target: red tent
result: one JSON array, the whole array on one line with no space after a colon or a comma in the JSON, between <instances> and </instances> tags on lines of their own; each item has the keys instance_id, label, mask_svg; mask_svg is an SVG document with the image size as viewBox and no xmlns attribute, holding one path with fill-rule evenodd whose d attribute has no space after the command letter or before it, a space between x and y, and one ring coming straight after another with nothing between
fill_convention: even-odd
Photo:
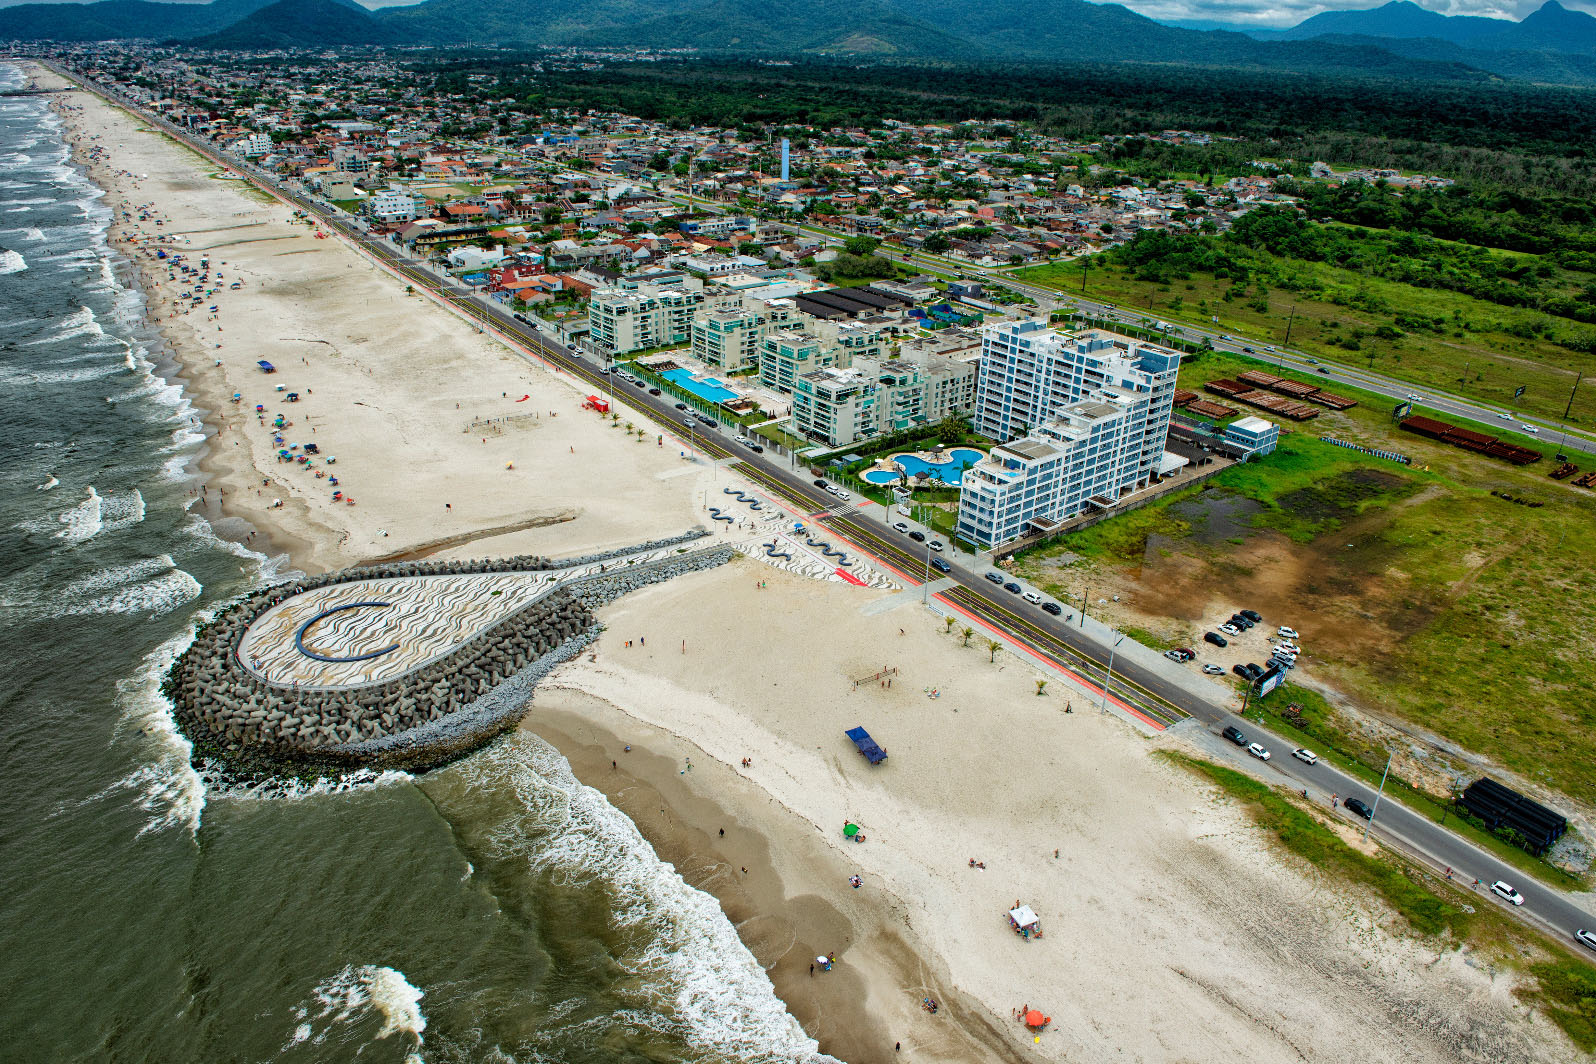
<instances>
[{"instance_id":1,"label":"red tent","mask_svg":"<svg viewBox=\"0 0 1596 1064\"><path fill-rule=\"evenodd\" d=\"M610 405L608 401L596 395L589 395L587 399L586 405L600 413L608 413Z\"/></svg>"}]
</instances>

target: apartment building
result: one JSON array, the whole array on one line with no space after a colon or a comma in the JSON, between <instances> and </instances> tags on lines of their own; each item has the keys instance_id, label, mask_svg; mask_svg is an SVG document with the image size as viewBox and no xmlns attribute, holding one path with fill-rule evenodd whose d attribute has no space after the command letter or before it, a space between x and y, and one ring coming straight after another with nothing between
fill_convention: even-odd
<instances>
[{"instance_id":1,"label":"apartment building","mask_svg":"<svg viewBox=\"0 0 1596 1064\"><path fill-rule=\"evenodd\" d=\"M669 284L631 284L594 290L589 307L590 338L598 346L614 354L618 354L687 342L691 337L691 328L695 314L706 299L701 282L694 279L683 279Z\"/></svg>"},{"instance_id":2,"label":"apartment building","mask_svg":"<svg viewBox=\"0 0 1596 1064\"><path fill-rule=\"evenodd\" d=\"M1049 533L1093 505L1107 509L1124 494L1148 482L1140 460L1140 441L1144 427L1132 406L1120 399L1108 397L1071 404L1029 436L999 444L963 473L957 527L960 537L991 548L1031 532Z\"/></svg>"},{"instance_id":3,"label":"apartment building","mask_svg":"<svg viewBox=\"0 0 1596 1064\"><path fill-rule=\"evenodd\" d=\"M762 385L789 394L795 394L799 378L805 374L837 364L837 348L808 330L769 334L762 338L759 348L759 378Z\"/></svg>"},{"instance_id":4,"label":"apartment building","mask_svg":"<svg viewBox=\"0 0 1596 1064\"><path fill-rule=\"evenodd\" d=\"M976 367L973 363L921 351L895 358L882 355L856 359L851 368L823 368L799 376L793 391L793 424L795 433L833 447L843 447L879 436L934 423L950 415L963 415L972 408Z\"/></svg>"},{"instance_id":5,"label":"apartment building","mask_svg":"<svg viewBox=\"0 0 1596 1064\"><path fill-rule=\"evenodd\" d=\"M882 395L875 377L858 369L828 367L801 374L796 380L793 392L792 423L797 434L833 447L847 446L858 440L878 435L880 422L878 408Z\"/></svg>"},{"instance_id":6,"label":"apartment building","mask_svg":"<svg viewBox=\"0 0 1596 1064\"><path fill-rule=\"evenodd\" d=\"M1102 330L1060 332L1033 320L1015 323L995 323L982 328L982 359L977 381L973 422L975 431L999 442L1022 436L1054 417L1060 409L1090 396L1103 387L1113 387L1140 394L1149 407L1147 424L1167 427L1180 355L1168 349ZM1150 458L1162 451L1163 434L1146 443Z\"/></svg>"},{"instance_id":7,"label":"apartment building","mask_svg":"<svg viewBox=\"0 0 1596 1064\"><path fill-rule=\"evenodd\" d=\"M693 358L729 373L749 369L758 364L760 342L765 332L765 320L755 311L738 305L735 309L715 310L697 315L690 325Z\"/></svg>"},{"instance_id":8,"label":"apartment building","mask_svg":"<svg viewBox=\"0 0 1596 1064\"><path fill-rule=\"evenodd\" d=\"M396 188L389 188L374 193L365 205L366 212L373 220L382 224L400 224L414 220L416 216L414 199L409 192Z\"/></svg>"}]
</instances>

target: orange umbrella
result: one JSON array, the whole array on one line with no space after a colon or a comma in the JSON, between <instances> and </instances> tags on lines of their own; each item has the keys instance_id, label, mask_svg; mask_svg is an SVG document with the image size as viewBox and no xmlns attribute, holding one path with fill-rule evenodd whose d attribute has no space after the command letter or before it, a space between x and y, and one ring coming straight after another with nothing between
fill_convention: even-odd
<instances>
[{"instance_id":1,"label":"orange umbrella","mask_svg":"<svg viewBox=\"0 0 1596 1064\"><path fill-rule=\"evenodd\" d=\"M1040 1028L1046 1025L1050 1022L1050 1018L1045 1016L1036 1010L1030 1010L1025 1014L1024 1021L1028 1027L1035 1028Z\"/></svg>"}]
</instances>

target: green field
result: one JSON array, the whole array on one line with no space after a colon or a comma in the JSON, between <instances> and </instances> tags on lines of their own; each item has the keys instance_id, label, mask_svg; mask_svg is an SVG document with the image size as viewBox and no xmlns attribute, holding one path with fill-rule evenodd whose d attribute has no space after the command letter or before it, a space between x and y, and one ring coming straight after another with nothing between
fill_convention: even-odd
<instances>
[{"instance_id":1,"label":"green field","mask_svg":"<svg viewBox=\"0 0 1596 1064\"><path fill-rule=\"evenodd\" d=\"M1263 256L1278 270L1298 275L1303 287L1323 291L1333 299L1301 298L1279 286L1259 297L1257 283L1237 297L1232 279L1201 273L1165 284L1139 280L1128 270L1114 267L1107 256L1018 270L1015 278L1079 294L1084 271L1087 295L1162 319L1195 324L1271 345L1284 345L1289 321L1291 347L1323 359L1392 376L1423 388L1433 388L1555 420L1560 419L1582 371L1586 378L1572 404L1569 423L1591 428L1596 420L1596 356L1577 353L1546 338L1549 316L1534 309L1501 306L1441 288L1420 288L1323 264ZM1515 405L1514 391L1522 385L1527 392ZM1411 322L1423 319L1430 327L1413 329Z\"/></svg>"},{"instance_id":2,"label":"green field","mask_svg":"<svg viewBox=\"0 0 1596 1064\"><path fill-rule=\"evenodd\" d=\"M1596 493L1549 480L1550 460L1520 468L1394 430L1385 399L1289 428L1273 456L1226 470L1207 483L1073 534L1020 558L1020 572L1057 596L1075 595L1095 577L1127 582L1141 620L1128 622L1153 632L1215 598L1252 604L1269 618L1287 617L1303 632L1311 658L1304 671L1333 693L1314 740L1376 767L1385 754L1339 706L1424 731L1495 760L1526 779L1584 802L1596 801L1596 765L1585 755L1596 719L1596 656L1589 653L1596 624L1596 576L1588 555L1596 537ZM1235 372L1240 359L1210 354L1182 366L1183 387ZM1319 433L1412 455L1413 465L1404 466L1319 441ZM1214 529L1210 515L1238 504L1238 527ZM1549 453L1546 442L1514 436L1511 440ZM1418 780L1437 799L1448 795L1434 780ZM1539 507L1513 504L1492 491L1539 502Z\"/></svg>"}]
</instances>

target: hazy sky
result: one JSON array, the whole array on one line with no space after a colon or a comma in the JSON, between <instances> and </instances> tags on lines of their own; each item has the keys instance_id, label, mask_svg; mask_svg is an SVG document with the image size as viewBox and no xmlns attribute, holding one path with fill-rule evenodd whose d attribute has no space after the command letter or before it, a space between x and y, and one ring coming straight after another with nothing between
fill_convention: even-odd
<instances>
[{"instance_id":1,"label":"hazy sky","mask_svg":"<svg viewBox=\"0 0 1596 1064\"><path fill-rule=\"evenodd\" d=\"M1117 0L1133 10L1152 18L1163 20L1208 20L1263 27L1284 27L1293 25L1312 15L1326 10L1363 9L1380 6L1386 0ZM1421 6L1450 15L1475 15L1501 18L1518 19L1540 7L1546 0L1422 0ZM1563 6L1596 15L1596 0L1560 0ZM356 0L370 9L412 2L415 0ZM39 0L0 0L1 7ZM202 0L172 0L176 2L206 2ZM83 0L54 0L58 2L87 2ZM912 8L912 0L904 5Z\"/></svg>"}]
</instances>

